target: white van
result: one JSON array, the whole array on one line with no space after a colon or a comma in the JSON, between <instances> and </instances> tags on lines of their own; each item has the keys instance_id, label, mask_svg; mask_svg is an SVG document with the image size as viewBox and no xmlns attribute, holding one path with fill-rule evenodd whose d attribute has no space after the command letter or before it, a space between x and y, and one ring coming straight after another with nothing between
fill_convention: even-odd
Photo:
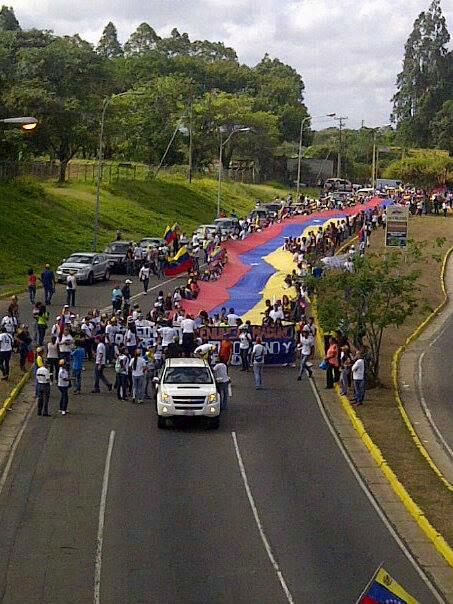
<instances>
[{"instance_id":1,"label":"white van","mask_svg":"<svg viewBox=\"0 0 453 604\"><path fill-rule=\"evenodd\" d=\"M205 417L210 428L215 429L219 428L220 414L220 399L213 374L209 365L205 360L196 358L166 359L158 378L155 378L156 396L156 405L158 420L158 428L164 428L167 424L167 418L178 416L184 416L188 417L199 416Z\"/></svg>"}]
</instances>

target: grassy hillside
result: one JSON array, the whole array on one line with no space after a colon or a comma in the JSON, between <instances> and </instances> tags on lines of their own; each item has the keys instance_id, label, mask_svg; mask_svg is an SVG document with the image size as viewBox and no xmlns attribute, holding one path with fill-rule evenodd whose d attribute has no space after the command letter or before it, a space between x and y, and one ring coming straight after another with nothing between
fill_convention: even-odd
<instances>
[{"instance_id":1,"label":"grassy hillside","mask_svg":"<svg viewBox=\"0 0 453 604\"><path fill-rule=\"evenodd\" d=\"M32 266L37 272L45 262L50 262L53 267L72 252L91 250L95 207L95 186L82 183L72 183L60 188L50 183L43 185L31 182L17 182L9 184L0 184L0 214L1 218L0 241L0 292L26 283L26 270ZM162 236L165 226L177 222L189 233L199 224L212 222L215 217L217 182L211 179L198 179L190 184L182 178L167 176L156 181L119 181L102 189L99 239L98 250L113 239L117 228L122 228L123 238L138 239L147 236ZM277 187L224 182L222 186L222 207L228 214L233 208L240 215L246 214L255 204L257 198L267 202L285 191Z\"/></svg>"}]
</instances>

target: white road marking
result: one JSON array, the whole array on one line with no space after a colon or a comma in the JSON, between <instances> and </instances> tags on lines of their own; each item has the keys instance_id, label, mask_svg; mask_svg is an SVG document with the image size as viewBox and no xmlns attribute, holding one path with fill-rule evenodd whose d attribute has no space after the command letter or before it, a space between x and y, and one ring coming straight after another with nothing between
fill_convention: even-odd
<instances>
[{"instance_id":1,"label":"white road marking","mask_svg":"<svg viewBox=\"0 0 453 604\"><path fill-rule=\"evenodd\" d=\"M272 549L264 531L252 493L249 484L237 439L236 432L232 431L232 437L234 446L241 475L249 502L255 519L256 524L269 559L276 573L281 585L289 604L294 604L294 601L278 564L273 554Z\"/></svg>"},{"instance_id":2,"label":"white road marking","mask_svg":"<svg viewBox=\"0 0 453 604\"><path fill-rule=\"evenodd\" d=\"M420 396L420 400L423 411L428 420L431 427L440 441L442 445L450 457L453 459L453 451L447 442L442 433L439 429L434 419L424 396L423 388L422 384L423 372L423 361L426 351L423 351L420 355L418 361L418 388ZM437 340L433 340L432 344L433 343Z\"/></svg>"},{"instance_id":3,"label":"white road marking","mask_svg":"<svg viewBox=\"0 0 453 604\"><path fill-rule=\"evenodd\" d=\"M424 571L418 564L414 557L391 524L357 469L351 459L345 447L331 422L322 402L313 379L309 381L322 416L343 456L362 490L380 518L406 557L411 563L414 569L428 588L439 604L444 604L445 601Z\"/></svg>"},{"instance_id":4,"label":"white road marking","mask_svg":"<svg viewBox=\"0 0 453 604\"><path fill-rule=\"evenodd\" d=\"M2 492L5 485L18 447L24 432L33 413L36 407L37 403L36 400L31 406L29 410L22 426L15 438L11 449L9 455L7 462L5 466L2 474L0 478L0 496Z\"/></svg>"},{"instance_id":5,"label":"white road marking","mask_svg":"<svg viewBox=\"0 0 453 604\"><path fill-rule=\"evenodd\" d=\"M110 469L111 460L115 437L116 432L112 430L110 434L108 447L106 456L101 495L99 513L96 554L95 559L94 593L94 604L100 604L100 599L101 569L102 565L102 555L104 535L105 515Z\"/></svg>"}]
</instances>

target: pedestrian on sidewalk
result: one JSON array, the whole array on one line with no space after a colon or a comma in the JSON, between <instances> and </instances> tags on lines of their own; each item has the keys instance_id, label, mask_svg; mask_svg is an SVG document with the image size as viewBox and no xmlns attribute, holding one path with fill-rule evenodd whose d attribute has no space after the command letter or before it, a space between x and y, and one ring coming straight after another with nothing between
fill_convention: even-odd
<instances>
[{"instance_id":1,"label":"pedestrian on sidewalk","mask_svg":"<svg viewBox=\"0 0 453 604\"><path fill-rule=\"evenodd\" d=\"M329 346L326 353L325 360L328 365L326 373L326 389L332 389L335 383L339 381L340 374L339 370L338 347L337 341L335 337L329 337Z\"/></svg>"},{"instance_id":2,"label":"pedestrian on sidewalk","mask_svg":"<svg viewBox=\"0 0 453 604\"><path fill-rule=\"evenodd\" d=\"M60 412L63 416L67 414L67 409L69 401L68 394L70 383L69 372L64 359L60 359L59 363L58 382L58 387L61 393L60 400Z\"/></svg>"},{"instance_id":3,"label":"pedestrian on sidewalk","mask_svg":"<svg viewBox=\"0 0 453 604\"><path fill-rule=\"evenodd\" d=\"M348 396L348 389L350 384L351 376L352 358L349 346L348 344L344 344L341 348L340 359L340 394L344 396Z\"/></svg>"},{"instance_id":4,"label":"pedestrian on sidewalk","mask_svg":"<svg viewBox=\"0 0 453 604\"><path fill-rule=\"evenodd\" d=\"M67 277L66 284L67 302L66 302L69 307L74 307L76 304L76 293L77 283L75 275L76 275L76 271L72 271Z\"/></svg>"},{"instance_id":5,"label":"pedestrian on sidewalk","mask_svg":"<svg viewBox=\"0 0 453 604\"><path fill-rule=\"evenodd\" d=\"M10 372L10 361L12 353L13 345L13 338L11 334L7 330L6 326L2 326L0 333L0 370L3 375L2 380L8 380Z\"/></svg>"},{"instance_id":6,"label":"pedestrian on sidewalk","mask_svg":"<svg viewBox=\"0 0 453 604\"><path fill-rule=\"evenodd\" d=\"M36 288L37 278L34 272L33 268L29 268L27 272L28 276L27 280L27 284L30 302L31 304L35 304L36 292Z\"/></svg>"},{"instance_id":7,"label":"pedestrian on sidewalk","mask_svg":"<svg viewBox=\"0 0 453 604\"><path fill-rule=\"evenodd\" d=\"M364 400L365 394L365 365L362 353L358 352L356 359L352 367L352 375L354 390L354 405L358 406L362 405Z\"/></svg>"},{"instance_id":8,"label":"pedestrian on sidewalk","mask_svg":"<svg viewBox=\"0 0 453 604\"><path fill-rule=\"evenodd\" d=\"M221 410L225 410L228 406L228 394L230 382L231 381L228 375L227 367L225 363L219 360L213 367L213 371L217 387L218 392L220 397L220 406Z\"/></svg>"},{"instance_id":9,"label":"pedestrian on sidewalk","mask_svg":"<svg viewBox=\"0 0 453 604\"><path fill-rule=\"evenodd\" d=\"M106 363L106 349L104 341L104 336L97 336L95 340L97 343L96 349L95 366L95 378L94 387L91 393L100 393L100 382L101 380L110 392L112 389L112 385L104 375L104 371Z\"/></svg>"},{"instance_id":10,"label":"pedestrian on sidewalk","mask_svg":"<svg viewBox=\"0 0 453 604\"><path fill-rule=\"evenodd\" d=\"M251 360L252 363L256 389L263 389L263 371L264 363L266 352L265 348L260 337L257 337L252 351Z\"/></svg>"},{"instance_id":11,"label":"pedestrian on sidewalk","mask_svg":"<svg viewBox=\"0 0 453 604\"><path fill-rule=\"evenodd\" d=\"M82 342L80 340L76 340L76 348L72 351L71 355L72 363L72 373L74 381L74 394L81 394L81 385L83 366L86 357L85 353L85 349Z\"/></svg>"},{"instance_id":12,"label":"pedestrian on sidewalk","mask_svg":"<svg viewBox=\"0 0 453 604\"><path fill-rule=\"evenodd\" d=\"M49 407L50 389L51 377L47 361L44 361L44 365L36 370L37 392L38 403L37 406L37 416L50 416L48 405Z\"/></svg>"}]
</instances>

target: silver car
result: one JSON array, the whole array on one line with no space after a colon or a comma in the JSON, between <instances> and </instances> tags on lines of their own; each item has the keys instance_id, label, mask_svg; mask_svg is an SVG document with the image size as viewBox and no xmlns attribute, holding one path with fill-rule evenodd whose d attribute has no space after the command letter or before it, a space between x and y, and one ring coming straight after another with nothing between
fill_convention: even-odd
<instances>
[{"instance_id":1,"label":"silver car","mask_svg":"<svg viewBox=\"0 0 453 604\"><path fill-rule=\"evenodd\" d=\"M75 253L66 259L64 259L62 264L56 269L56 278L58 282L66 282L67 276L74 272L77 282L84 282L91 285L97 280L108 280L110 277L111 269L110 265L111 261L105 254L88 252L86 253Z\"/></svg>"}]
</instances>

